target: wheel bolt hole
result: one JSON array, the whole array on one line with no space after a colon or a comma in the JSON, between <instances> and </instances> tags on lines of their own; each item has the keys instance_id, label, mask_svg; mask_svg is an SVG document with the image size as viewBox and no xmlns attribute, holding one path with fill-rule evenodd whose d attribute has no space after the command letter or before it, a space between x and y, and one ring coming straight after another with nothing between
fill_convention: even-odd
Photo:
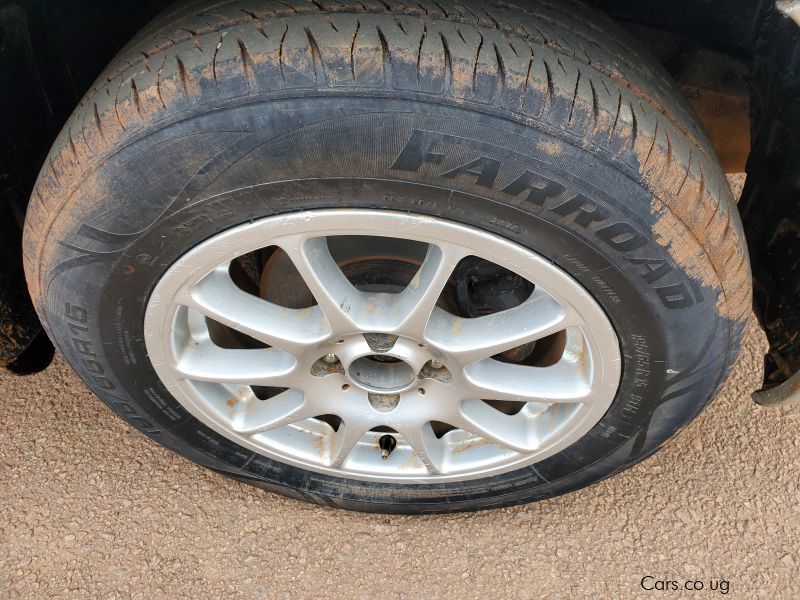
<instances>
[{"instance_id":1,"label":"wheel bolt hole","mask_svg":"<svg viewBox=\"0 0 800 600\"><path fill-rule=\"evenodd\" d=\"M344 391L348 391L350 389L350 385L345 383L346 384L343 384L341 388L343 392Z\"/></svg>"},{"instance_id":2,"label":"wheel bolt hole","mask_svg":"<svg viewBox=\"0 0 800 600\"><path fill-rule=\"evenodd\" d=\"M426 392L425 388L420 387L419 389L418 387L418 393L423 396L427 393Z\"/></svg>"},{"instance_id":3,"label":"wheel bolt hole","mask_svg":"<svg viewBox=\"0 0 800 600\"><path fill-rule=\"evenodd\" d=\"M319 377L325 377L334 374L344 375L345 374L343 366L338 357L334 353L329 353L316 360L312 365L310 371L312 376Z\"/></svg>"},{"instance_id":4,"label":"wheel bolt hole","mask_svg":"<svg viewBox=\"0 0 800 600\"><path fill-rule=\"evenodd\" d=\"M452 374L442 362L436 359L433 359L424 365L418 375L418 379L432 379L444 383L451 383L453 378Z\"/></svg>"}]
</instances>

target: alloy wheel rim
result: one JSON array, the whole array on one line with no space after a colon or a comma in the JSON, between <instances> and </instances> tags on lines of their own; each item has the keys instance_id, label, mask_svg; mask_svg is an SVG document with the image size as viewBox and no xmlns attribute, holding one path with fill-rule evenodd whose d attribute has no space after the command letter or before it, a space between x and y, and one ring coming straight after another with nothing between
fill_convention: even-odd
<instances>
[{"instance_id":1,"label":"alloy wheel rim","mask_svg":"<svg viewBox=\"0 0 800 600\"><path fill-rule=\"evenodd\" d=\"M618 339L603 309L575 279L543 257L518 244L488 232L440 218L382 210L326 209L268 217L223 231L184 254L160 278L146 306L144 328L146 349L157 375L180 404L211 429L246 448L273 459L324 474L363 480L402 483L448 482L488 477L536 463L579 440L602 418L615 397L622 369ZM331 254L328 240L341 236L393 237L428 244L420 266L406 287L395 293L360 290L349 281ZM533 283L531 295L514 307L476 318L455 315L440 306L442 293L460 261L477 255ZM306 308L288 308L242 290L231 277L231 261L269 245L285 252L317 302ZM563 349L554 364L535 366L498 361L500 353L556 335L563 336ZM221 348L212 338L209 323L218 323L263 344L257 348ZM380 451L387 435L396 442L389 453ZM264 400L256 394L259 389L280 390ZM514 406L512 413L495 408L501 402Z\"/></svg>"}]
</instances>

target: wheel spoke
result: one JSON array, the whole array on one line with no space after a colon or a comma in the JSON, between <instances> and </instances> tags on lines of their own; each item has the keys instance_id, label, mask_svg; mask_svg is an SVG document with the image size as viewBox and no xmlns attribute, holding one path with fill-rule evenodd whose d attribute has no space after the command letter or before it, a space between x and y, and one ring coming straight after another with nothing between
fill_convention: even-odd
<instances>
[{"instance_id":1,"label":"wheel spoke","mask_svg":"<svg viewBox=\"0 0 800 600\"><path fill-rule=\"evenodd\" d=\"M338 430L330 437L330 450L328 462L328 466L340 469L356 445L366 434L373 425L352 419L348 421L341 423Z\"/></svg>"},{"instance_id":2,"label":"wheel spoke","mask_svg":"<svg viewBox=\"0 0 800 600\"><path fill-rule=\"evenodd\" d=\"M247 397L236 403L231 407L232 417L232 428L236 431L245 435L251 436L319 415L319 409L310 403L305 401L301 391L294 389L288 389L266 400L260 400L251 392Z\"/></svg>"},{"instance_id":3,"label":"wheel spoke","mask_svg":"<svg viewBox=\"0 0 800 600\"><path fill-rule=\"evenodd\" d=\"M208 317L268 345L279 348L293 355L301 353L303 349L323 339L329 335L326 322L320 310L316 307L309 309L289 309L272 303L245 292L235 285L228 272L227 264L216 269L197 284L179 299L182 303Z\"/></svg>"},{"instance_id":4,"label":"wheel spoke","mask_svg":"<svg viewBox=\"0 0 800 600\"><path fill-rule=\"evenodd\" d=\"M505 363L492 359L484 359L467 366L464 370L470 395L475 398L490 400L506 400L526 402L561 403L584 403L590 401L590 387L587 374L581 363L563 359L549 367L535 367Z\"/></svg>"},{"instance_id":5,"label":"wheel spoke","mask_svg":"<svg viewBox=\"0 0 800 600\"><path fill-rule=\"evenodd\" d=\"M569 327L580 323L576 314L569 311L547 294L536 290L528 300L515 307L489 315L470 319L456 316L439 309L435 310L427 331L428 340L454 357L464 365L487 358L526 343L540 339Z\"/></svg>"},{"instance_id":6,"label":"wheel spoke","mask_svg":"<svg viewBox=\"0 0 800 600\"><path fill-rule=\"evenodd\" d=\"M260 349L222 349L209 342L198 343L192 344L183 350L175 368L178 376L182 379L226 383L234 383L278 387L290 387L297 362L292 356L276 348Z\"/></svg>"},{"instance_id":7,"label":"wheel spoke","mask_svg":"<svg viewBox=\"0 0 800 600\"><path fill-rule=\"evenodd\" d=\"M364 312L368 296L354 287L334 261L324 237L307 238L298 236L283 240L280 246L287 254L310 290L334 334L358 330L356 318Z\"/></svg>"},{"instance_id":8,"label":"wheel spoke","mask_svg":"<svg viewBox=\"0 0 800 600\"><path fill-rule=\"evenodd\" d=\"M415 425L403 427L398 427L398 431L409 444L422 462L431 474L438 474L443 472L447 453L447 449L444 443L436 437L430 422L426 422L420 426Z\"/></svg>"},{"instance_id":9,"label":"wheel spoke","mask_svg":"<svg viewBox=\"0 0 800 600\"><path fill-rule=\"evenodd\" d=\"M407 335L423 339L425 330L435 306L458 262L469 253L461 247L448 244L429 244L425 259L416 274L406 288L391 301L391 321L397 323L396 329Z\"/></svg>"},{"instance_id":10,"label":"wheel spoke","mask_svg":"<svg viewBox=\"0 0 800 600\"><path fill-rule=\"evenodd\" d=\"M513 415L504 414L480 400L471 399L463 401L461 409L462 416L453 425L473 434L487 439L496 444L520 453L530 452L536 449L538 445L538 440L535 435L532 420L523 412Z\"/></svg>"}]
</instances>

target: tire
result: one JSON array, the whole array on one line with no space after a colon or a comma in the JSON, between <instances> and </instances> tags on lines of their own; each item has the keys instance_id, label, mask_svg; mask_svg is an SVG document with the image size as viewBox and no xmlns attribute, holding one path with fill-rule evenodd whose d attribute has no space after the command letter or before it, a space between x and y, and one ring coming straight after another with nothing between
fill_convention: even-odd
<instances>
[{"instance_id":1,"label":"tire","mask_svg":"<svg viewBox=\"0 0 800 600\"><path fill-rule=\"evenodd\" d=\"M206 0L167 11L130 42L88 92L56 140L36 183L26 219L24 253L27 280L38 312L50 337L89 387L132 426L186 458L234 478L288 496L347 509L393 513L449 512L519 504L569 492L621 471L648 456L698 414L713 397L737 358L751 305L750 271L742 229L730 191L707 139L670 78L604 16L576 2L421 1L410 7L392 0L355 2L259 2ZM218 233L267 217L331 208L373 209L432 216L497 236L541 255L580 284L604 311L618 338L622 372L612 404L591 429L568 447L531 465L488 477L442 483L382 483L321 473L269 458L231 441L196 418L168 392L148 358L143 322L153 288L178 258Z\"/></svg>"}]
</instances>

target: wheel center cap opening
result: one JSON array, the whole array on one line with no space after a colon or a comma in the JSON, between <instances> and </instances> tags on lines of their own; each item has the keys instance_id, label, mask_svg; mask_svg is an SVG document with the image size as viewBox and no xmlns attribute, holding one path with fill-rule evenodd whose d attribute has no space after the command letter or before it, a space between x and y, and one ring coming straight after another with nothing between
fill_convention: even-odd
<instances>
[{"instance_id":1,"label":"wheel center cap opening","mask_svg":"<svg viewBox=\"0 0 800 600\"><path fill-rule=\"evenodd\" d=\"M416 372L409 364L400 359L384 355L373 354L361 357L353 361L348 370L349 377L356 383L367 390L377 393L389 393L401 391L412 385L416 380Z\"/></svg>"}]
</instances>

